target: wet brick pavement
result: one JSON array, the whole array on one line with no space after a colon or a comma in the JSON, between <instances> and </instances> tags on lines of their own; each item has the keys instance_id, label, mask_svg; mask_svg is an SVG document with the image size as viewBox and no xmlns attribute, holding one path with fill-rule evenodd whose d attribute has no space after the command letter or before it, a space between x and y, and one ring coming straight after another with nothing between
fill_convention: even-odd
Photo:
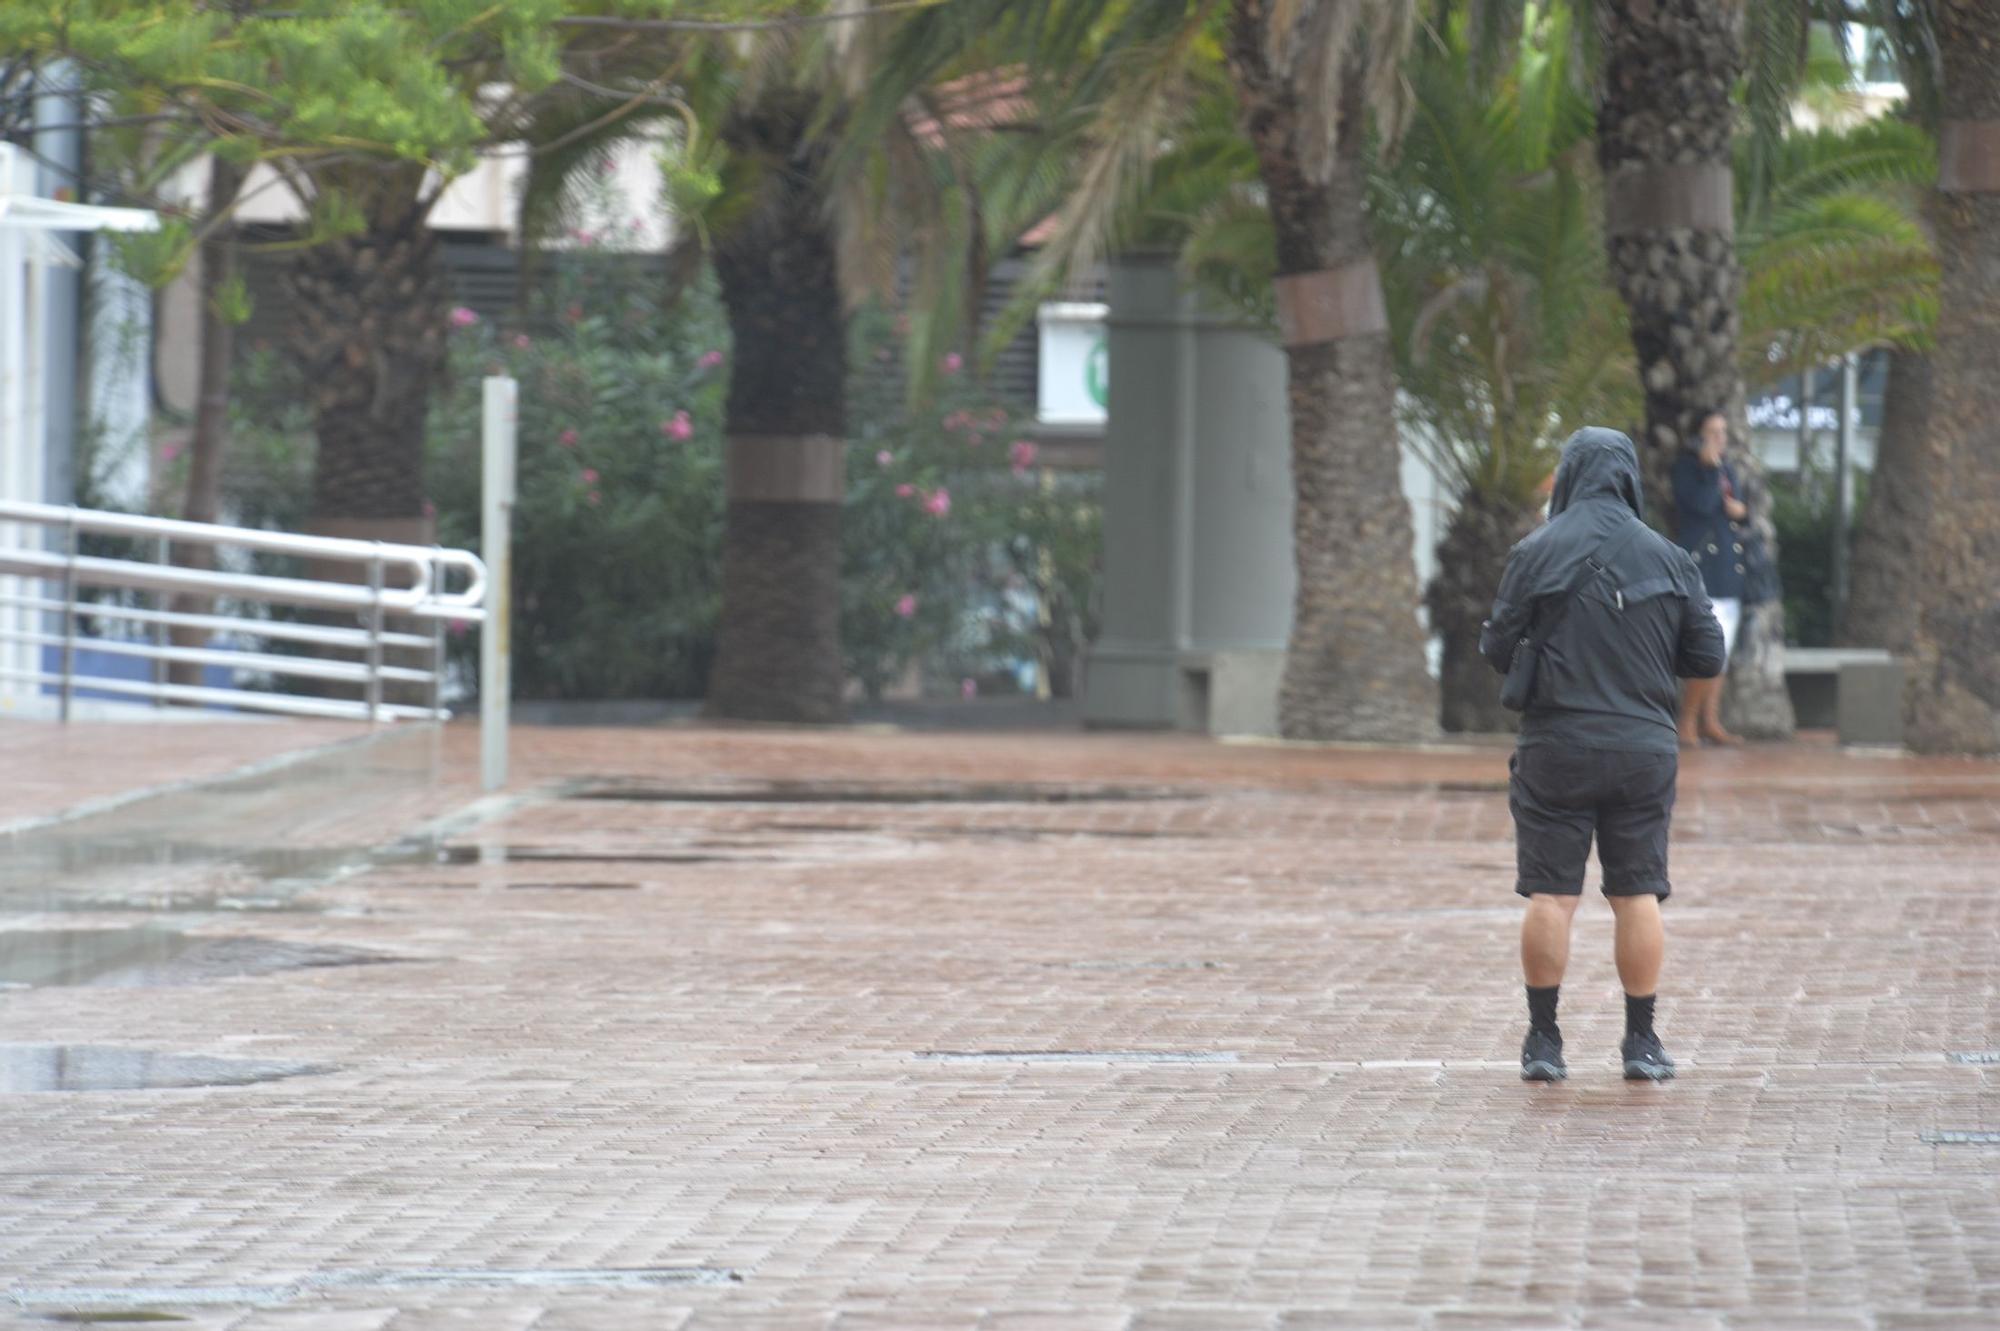
<instances>
[{"instance_id":1,"label":"wet brick pavement","mask_svg":"<svg viewBox=\"0 0 2000 1331\"><path fill-rule=\"evenodd\" d=\"M283 912L176 917L175 928L393 955L397 964L287 971L169 987L40 987L0 994L0 1043L114 1046L312 1066L316 1075L212 1089L0 1094L0 1324L38 1326L63 1309L152 1309L232 1331L405 1331L412 1328L1288 1328L1994 1328L2000 1314L2000 1066L1975 1056L2000 1048L2000 766L1845 754L1826 746L1692 755L1684 766L1661 1028L1684 1073L1665 1087L1620 1082L1609 913L1594 893L1583 908L1563 1012L1573 1079L1524 1087L1503 749L1394 753L1113 737L658 730L524 732L514 798L449 836L465 855L406 856L312 885ZM427 789L363 801L380 843L469 800L473 734L459 729ZM56 910L0 915L3 928L142 924L131 910ZM356 842L355 822L316 793L316 817L283 833L289 844Z\"/></svg>"},{"instance_id":2,"label":"wet brick pavement","mask_svg":"<svg viewBox=\"0 0 2000 1331\"><path fill-rule=\"evenodd\" d=\"M82 806L113 801L152 788L219 777L231 771L314 748L353 742L357 728L336 722L243 718L223 721L180 720L125 722L79 722L66 726L43 720L0 719L0 835Z\"/></svg>"}]
</instances>

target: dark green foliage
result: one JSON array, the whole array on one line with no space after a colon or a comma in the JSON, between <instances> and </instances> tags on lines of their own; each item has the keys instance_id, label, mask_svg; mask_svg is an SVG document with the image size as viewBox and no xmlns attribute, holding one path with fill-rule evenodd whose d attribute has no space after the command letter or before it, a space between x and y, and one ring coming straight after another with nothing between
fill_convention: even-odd
<instances>
[{"instance_id":1,"label":"dark green foliage","mask_svg":"<svg viewBox=\"0 0 2000 1331\"><path fill-rule=\"evenodd\" d=\"M514 680L523 698L657 698L698 696L713 652L722 514L721 362L727 335L711 288L693 290L670 311L661 310L641 257L593 256L553 265L529 331L474 324L456 329L451 353L453 385L431 413L428 480L442 544L479 548L481 377L505 372L519 379L519 472L514 534L515 589Z\"/></svg>"},{"instance_id":2,"label":"dark green foliage","mask_svg":"<svg viewBox=\"0 0 2000 1331\"><path fill-rule=\"evenodd\" d=\"M1788 646L1821 647L1833 644L1837 612L1833 583L1837 522L1833 478L1810 468L1794 474L1771 477L1773 504L1772 517L1778 536L1778 566L1783 590ZM1866 501L1867 473L1857 473L1854 512L1859 512Z\"/></svg>"}]
</instances>

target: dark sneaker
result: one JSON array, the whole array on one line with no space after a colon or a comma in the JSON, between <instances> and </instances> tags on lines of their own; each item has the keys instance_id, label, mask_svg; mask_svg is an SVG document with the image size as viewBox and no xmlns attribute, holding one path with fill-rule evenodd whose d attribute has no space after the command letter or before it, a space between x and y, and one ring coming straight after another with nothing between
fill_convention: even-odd
<instances>
[{"instance_id":1,"label":"dark sneaker","mask_svg":"<svg viewBox=\"0 0 2000 1331\"><path fill-rule=\"evenodd\" d=\"M1661 1081L1672 1079L1676 1076L1676 1064L1665 1052L1656 1034L1647 1032L1642 1034L1629 1032L1624 1038L1621 1048L1625 1079L1634 1081L1639 1080Z\"/></svg>"},{"instance_id":2,"label":"dark sneaker","mask_svg":"<svg viewBox=\"0 0 2000 1331\"><path fill-rule=\"evenodd\" d=\"M1531 1027L1524 1041L1522 1052L1522 1079L1526 1081L1554 1081L1566 1079L1567 1069L1562 1050L1562 1040L1559 1032L1545 1032Z\"/></svg>"}]
</instances>

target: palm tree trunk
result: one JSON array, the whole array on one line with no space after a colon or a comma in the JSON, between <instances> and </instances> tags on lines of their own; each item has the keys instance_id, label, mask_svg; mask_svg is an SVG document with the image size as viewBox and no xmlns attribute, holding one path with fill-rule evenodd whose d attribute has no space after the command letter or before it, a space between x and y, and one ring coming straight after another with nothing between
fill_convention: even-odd
<instances>
[{"instance_id":1,"label":"palm tree trunk","mask_svg":"<svg viewBox=\"0 0 2000 1331\"><path fill-rule=\"evenodd\" d=\"M2000 567L2000 376L1993 371L2000 362L2000 44L2000 0L1939 0L1934 7L1943 74L1939 180L1930 211L1942 275L1933 386L1923 451L1932 469L1927 490L1928 518L1920 530L1906 709L1906 741L1921 752L2000 753L2000 602L1994 595L1993 570Z\"/></svg>"},{"instance_id":2,"label":"palm tree trunk","mask_svg":"<svg viewBox=\"0 0 2000 1331\"><path fill-rule=\"evenodd\" d=\"M717 238L715 264L733 337L726 416L728 455L721 614L707 700L708 715L735 719L821 723L838 721L844 713L839 623L846 363L845 316L838 283L834 237L816 161L809 100L777 97L732 119L725 132L735 153L763 158L769 169L755 213Z\"/></svg>"},{"instance_id":3,"label":"palm tree trunk","mask_svg":"<svg viewBox=\"0 0 2000 1331\"><path fill-rule=\"evenodd\" d=\"M434 522L425 509L425 446L430 398L445 365L446 301L419 170L381 165L364 178L329 183L363 210L365 228L300 251L286 276L291 305L290 347L311 397L317 447L308 530L321 535L424 545L434 540ZM353 561L326 561L309 569L313 577L365 582L369 571ZM396 683L383 689L386 702L416 704L426 701L421 685ZM427 668L429 652L422 649L390 649L385 660L393 666ZM342 697L356 694L353 684L297 685ZM428 623L389 619L390 631L424 631ZM352 616L329 619L352 627Z\"/></svg>"},{"instance_id":4,"label":"palm tree trunk","mask_svg":"<svg viewBox=\"0 0 2000 1331\"><path fill-rule=\"evenodd\" d=\"M1278 302L1288 361L1298 580L1292 629L1279 697L1279 727L1285 737L1401 743L1435 736L1438 692L1427 670L1410 511L1401 487L1394 381L1386 314L1364 214L1365 175L1361 155L1365 132L1361 61L1350 59L1330 164L1310 170L1305 106L1312 96L1273 69L1268 56L1266 7L1257 0L1237 0L1227 54L1245 129L1256 151L1276 236Z\"/></svg>"},{"instance_id":5,"label":"palm tree trunk","mask_svg":"<svg viewBox=\"0 0 2000 1331\"><path fill-rule=\"evenodd\" d=\"M1438 549L1439 572L1425 593L1431 625L1441 638L1441 720L1444 731L1456 733L1510 732L1516 729L1518 717L1499 703L1500 679L1477 652L1482 623L1490 613L1502 570L1510 549L1533 529L1539 517L1537 509L1496 496L1465 494Z\"/></svg>"},{"instance_id":6,"label":"palm tree trunk","mask_svg":"<svg viewBox=\"0 0 2000 1331\"><path fill-rule=\"evenodd\" d=\"M300 251L288 274L292 349L311 393L318 450L312 488L313 525L330 534L366 534L376 538L422 540L429 532L424 513L424 442L430 396L444 364L444 292L426 206L419 199L420 180L386 182L363 230Z\"/></svg>"},{"instance_id":7,"label":"palm tree trunk","mask_svg":"<svg viewBox=\"0 0 2000 1331\"><path fill-rule=\"evenodd\" d=\"M237 245L234 225L225 221L244 179L243 170L219 156L212 156L203 222L209 229L201 244L198 301L199 336L196 419L190 445L190 472L180 514L185 520L209 523L218 521L223 463L227 445L229 385L234 346L234 328L222 309L222 295L234 276ZM215 565L213 546L188 544L175 550L177 563L190 568L212 569ZM176 625L169 632L174 648L204 647L211 636L207 630ZM215 606L212 596L177 596L169 607L178 614L210 614ZM171 683L198 686L203 674L201 665L175 662L168 667Z\"/></svg>"},{"instance_id":8,"label":"palm tree trunk","mask_svg":"<svg viewBox=\"0 0 2000 1331\"><path fill-rule=\"evenodd\" d=\"M1896 349L1889 353L1881 429L1867 501L1853 542L1850 593L1836 640L1846 645L1883 648L1906 655L1913 645L1917 594L1921 576L1919 545L1931 510L1930 455L1924 444L1932 381L1931 361L1924 352Z\"/></svg>"},{"instance_id":9,"label":"palm tree trunk","mask_svg":"<svg viewBox=\"0 0 2000 1331\"><path fill-rule=\"evenodd\" d=\"M1728 412L1736 440L1747 440L1743 387L1737 360L1741 274L1735 255L1731 172L1732 88L1743 67L1740 6L1721 0L1604 0L1596 9L1603 64L1598 97L1598 152L1606 183L1606 224L1609 267L1626 306L1645 396L1647 472L1656 505L1666 501L1665 479L1677 452L1694 438L1703 417L1717 408ZM1783 603L1775 599L1751 609L1739 634L1725 707L1737 730L1757 738L1790 736L1796 724L1783 678ZM1741 447L1732 458L1755 527L1776 559L1770 492L1756 459Z\"/></svg>"}]
</instances>

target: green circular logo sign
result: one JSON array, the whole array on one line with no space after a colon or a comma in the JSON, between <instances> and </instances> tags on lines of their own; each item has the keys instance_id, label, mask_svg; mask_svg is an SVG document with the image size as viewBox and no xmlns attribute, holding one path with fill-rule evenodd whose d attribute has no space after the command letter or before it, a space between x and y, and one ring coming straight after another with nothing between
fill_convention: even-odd
<instances>
[{"instance_id":1,"label":"green circular logo sign","mask_svg":"<svg viewBox=\"0 0 2000 1331\"><path fill-rule=\"evenodd\" d=\"M1093 402L1100 407L1108 407L1108 344L1105 338L1099 337L1084 360L1084 376L1086 391Z\"/></svg>"}]
</instances>

